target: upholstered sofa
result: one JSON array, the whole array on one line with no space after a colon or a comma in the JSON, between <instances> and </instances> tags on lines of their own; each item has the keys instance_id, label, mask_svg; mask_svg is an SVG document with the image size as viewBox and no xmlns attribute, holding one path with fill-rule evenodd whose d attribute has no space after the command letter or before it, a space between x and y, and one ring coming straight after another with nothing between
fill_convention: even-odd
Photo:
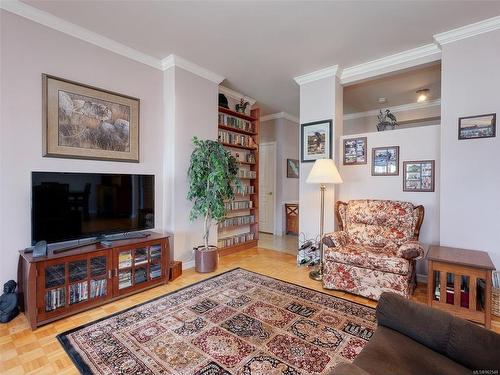
<instances>
[{"instance_id":1,"label":"upholstered sofa","mask_svg":"<svg viewBox=\"0 0 500 375\"><path fill-rule=\"evenodd\" d=\"M383 200L352 200L346 203L341 201L337 202L335 208L339 231L325 234L323 239L324 249L324 272L323 283L325 288L345 291L373 299L377 301L382 293L388 291L396 293L408 298L413 292L416 284L415 267L416 260L422 258L424 254L424 249L418 241L419 234L424 215L424 206L415 206L411 203L406 202Z\"/></svg>"},{"instance_id":2,"label":"upholstered sofa","mask_svg":"<svg viewBox=\"0 0 500 375\"><path fill-rule=\"evenodd\" d=\"M500 370L500 335L443 311L415 302L410 301L392 293L384 293L380 298L376 312L378 326L368 343L350 364L343 363L336 366L330 375L386 375L390 374L405 375L445 375L498 374Z\"/></svg>"}]
</instances>

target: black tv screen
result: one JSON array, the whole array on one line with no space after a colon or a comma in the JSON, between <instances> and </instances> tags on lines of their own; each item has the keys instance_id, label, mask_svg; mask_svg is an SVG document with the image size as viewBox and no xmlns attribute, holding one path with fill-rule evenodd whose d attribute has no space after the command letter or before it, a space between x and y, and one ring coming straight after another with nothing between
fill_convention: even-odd
<instances>
[{"instance_id":1,"label":"black tv screen","mask_svg":"<svg viewBox=\"0 0 500 375\"><path fill-rule=\"evenodd\" d=\"M105 234L128 232L146 229L154 227L154 175L111 174L87 173L32 172L32 244L42 240L52 243L92 237Z\"/></svg>"}]
</instances>

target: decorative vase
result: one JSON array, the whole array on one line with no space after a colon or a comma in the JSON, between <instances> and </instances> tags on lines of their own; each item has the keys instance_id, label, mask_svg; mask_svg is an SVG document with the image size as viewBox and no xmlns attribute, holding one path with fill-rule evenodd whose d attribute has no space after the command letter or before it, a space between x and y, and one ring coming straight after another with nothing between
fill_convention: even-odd
<instances>
[{"instance_id":1,"label":"decorative vase","mask_svg":"<svg viewBox=\"0 0 500 375\"><path fill-rule=\"evenodd\" d=\"M383 122L379 122L381 123L377 124L377 130L379 131L394 130L395 128L395 124L387 121Z\"/></svg>"},{"instance_id":2,"label":"decorative vase","mask_svg":"<svg viewBox=\"0 0 500 375\"><path fill-rule=\"evenodd\" d=\"M213 272L217 269L219 257L218 248L215 246L210 246L207 251L204 246L199 246L194 248L195 256L195 268L196 272L203 273Z\"/></svg>"}]
</instances>

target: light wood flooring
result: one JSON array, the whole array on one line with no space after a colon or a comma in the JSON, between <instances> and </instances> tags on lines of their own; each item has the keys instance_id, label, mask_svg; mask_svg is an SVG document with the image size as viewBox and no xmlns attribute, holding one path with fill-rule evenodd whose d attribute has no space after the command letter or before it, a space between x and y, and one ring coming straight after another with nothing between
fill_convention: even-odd
<instances>
[{"instance_id":1,"label":"light wood flooring","mask_svg":"<svg viewBox=\"0 0 500 375\"><path fill-rule=\"evenodd\" d=\"M184 271L182 276L173 282L76 315L41 327L32 332L23 314L9 323L0 325L0 374L4 375L11 374L78 374L77 370L56 339L56 335L73 328L149 300L182 287L234 268L239 267L274 277L364 304L375 308L376 302L361 297L339 292L323 290L320 283L309 279L308 275L309 269L296 267L295 256L286 253L259 248L255 248L222 257L217 272L209 274L200 274L191 269ZM413 298L420 302L425 302L426 294L426 284L421 284L417 289ZM493 320L493 329L500 333L500 319Z\"/></svg>"}]
</instances>

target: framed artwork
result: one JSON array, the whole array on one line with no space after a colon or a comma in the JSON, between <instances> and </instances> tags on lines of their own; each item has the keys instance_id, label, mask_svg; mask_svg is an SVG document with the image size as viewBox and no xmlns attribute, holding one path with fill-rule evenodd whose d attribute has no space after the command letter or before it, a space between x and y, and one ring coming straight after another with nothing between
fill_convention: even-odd
<instances>
[{"instance_id":1,"label":"framed artwork","mask_svg":"<svg viewBox=\"0 0 500 375\"><path fill-rule=\"evenodd\" d=\"M380 147L372 149L372 176L395 176L399 175L399 146L390 146L388 147Z\"/></svg>"},{"instance_id":2,"label":"framed artwork","mask_svg":"<svg viewBox=\"0 0 500 375\"><path fill-rule=\"evenodd\" d=\"M140 100L135 98L52 76L43 73L42 77L43 93L43 156L52 157L91 159L133 162L139 162L139 114Z\"/></svg>"},{"instance_id":3,"label":"framed artwork","mask_svg":"<svg viewBox=\"0 0 500 375\"><path fill-rule=\"evenodd\" d=\"M301 125L301 162L312 162L318 159L331 158L332 156L331 142L332 124L332 120L326 120L307 123Z\"/></svg>"},{"instance_id":4,"label":"framed artwork","mask_svg":"<svg viewBox=\"0 0 500 375\"><path fill-rule=\"evenodd\" d=\"M287 178L299 178L299 160L293 159L287 159Z\"/></svg>"},{"instance_id":5,"label":"framed artwork","mask_svg":"<svg viewBox=\"0 0 500 375\"><path fill-rule=\"evenodd\" d=\"M344 165L354 165L367 164L367 137L362 137L358 138L344 139L343 144L343 149L344 153L343 162Z\"/></svg>"},{"instance_id":6,"label":"framed artwork","mask_svg":"<svg viewBox=\"0 0 500 375\"><path fill-rule=\"evenodd\" d=\"M496 114L487 114L485 115L463 117L459 118L458 131L458 138L459 140L496 137Z\"/></svg>"},{"instance_id":7,"label":"framed artwork","mask_svg":"<svg viewBox=\"0 0 500 375\"><path fill-rule=\"evenodd\" d=\"M434 192L435 178L435 160L424 160L422 161L403 161L403 191L408 192Z\"/></svg>"}]
</instances>

